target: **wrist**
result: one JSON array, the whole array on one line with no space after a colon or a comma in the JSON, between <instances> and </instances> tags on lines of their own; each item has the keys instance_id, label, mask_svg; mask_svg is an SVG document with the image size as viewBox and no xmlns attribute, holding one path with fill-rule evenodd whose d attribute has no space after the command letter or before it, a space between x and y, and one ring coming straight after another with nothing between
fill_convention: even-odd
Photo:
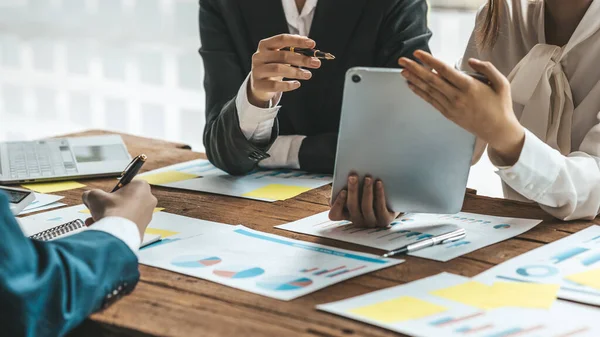
<instances>
[{"instance_id":1,"label":"wrist","mask_svg":"<svg viewBox=\"0 0 600 337\"><path fill-rule=\"evenodd\" d=\"M500 136L496 139L488 143L491 148L507 166L512 166L517 163L521 154L525 140L525 131L522 125L515 119L509 123L503 128L499 128L498 133Z\"/></svg>"},{"instance_id":2,"label":"wrist","mask_svg":"<svg viewBox=\"0 0 600 337\"><path fill-rule=\"evenodd\" d=\"M271 93L264 93L258 92L253 89L252 80L248 85L247 90L247 94L248 100L253 106L261 108L266 108L270 107L270 103L275 94Z\"/></svg>"}]
</instances>

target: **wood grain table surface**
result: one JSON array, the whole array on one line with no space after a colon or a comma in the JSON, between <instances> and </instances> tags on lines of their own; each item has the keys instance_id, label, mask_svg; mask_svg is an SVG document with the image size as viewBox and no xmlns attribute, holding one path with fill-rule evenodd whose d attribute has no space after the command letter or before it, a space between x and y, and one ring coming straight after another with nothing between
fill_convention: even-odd
<instances>
[{"instance_id":1,"label":"wood grain table surface","mask_svg":"<svg viewBox=\"0 0 600 337\"><path fill-rule=\"evenodd\" d=\"M340 300L416 280L443 272L448 272L471 277L507 260L600 222L577 221L565 223L552 218L535 205L480 196L467 192L462 211L499 216L544 219L543 223L523 235L479 250L445 263L407 256L405 263L345 281L289 302L281 301L246 292L203 280L155 268L140 265L141 279L135 291L104 311L93 315L71 334L77 336L265 336L271 337L294 336L326 337L331 336L399 336L393 332L316 310L315 305ZM378 250L348 243L278 230L274 226L293 221L327 210L331 186L307 192L291 200L269 203L204 193L157 187L151 188L158 199L158 205L168 212L195 218L229 224L242 224L253 229L301 240L369 253L382 253ZM144 153L150 158L142 171L151 170L194 159L205 158L203 154L191 151L184 145L126 135L122 135L132 156ZM84 190L97 188L109 191L115 184L115 178L80 180L87 188L56 193L67 197L62 201L70 205L81 204L81 195ZM68 136L108 134L104 131L95 130Z\"/></svg>"}]
</instances>

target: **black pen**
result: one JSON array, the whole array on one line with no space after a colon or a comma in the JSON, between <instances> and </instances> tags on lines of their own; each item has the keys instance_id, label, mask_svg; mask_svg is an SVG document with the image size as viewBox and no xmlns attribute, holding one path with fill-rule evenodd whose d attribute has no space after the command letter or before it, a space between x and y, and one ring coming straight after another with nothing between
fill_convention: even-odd
<instances>
[{"instance_id":1,"label":"black pen","mask_svg":"<svg viewBox=\"0 0 600 337\"><path fill-rule=\"evenodd\" d=\"M322 52L323 51L307 48L286 47L279 50L284 51L289 51L300 54L305 56L318 58L321 59L331 60L335 59L335 56L330 53Z\"/></svg>"},{"instance_id":2,"label":"black pen","mask_svg":"<svg viewBox=\"0 0 600 337\"><path fill-rule=\"evenodd\" d=\"M140 170L148 158L145 154L141 154L133 159L130 164L126 167L121 176L118 183L115 187L111 192L112 193L117 191L128 184L133 180Z\"/></svg>"},{"instance_id":3,"label":"black pen","mask_svg":"<svg viewBox=\"0 0 600 337\"><path fill-rule=\"evenodd\" d=\"M480 73L470 72L465 72L463 73L483 83L491 86L492 83L491 82L486 76Z\"/></svg>"},{"instance_id":4,"label":"black pen","mask_svg":"<svg viewBox=\"0 0 600 337\"><path fill-rule=\"evenodd\" d=\"M388 252L382 256L385 258L387 258L395 255L417 251L426 248L430 247L460 240L466 237L466 233L465 229L461 228L460 229L447 233L427 239L422 240Z\"/></svg>"}]
</instances>

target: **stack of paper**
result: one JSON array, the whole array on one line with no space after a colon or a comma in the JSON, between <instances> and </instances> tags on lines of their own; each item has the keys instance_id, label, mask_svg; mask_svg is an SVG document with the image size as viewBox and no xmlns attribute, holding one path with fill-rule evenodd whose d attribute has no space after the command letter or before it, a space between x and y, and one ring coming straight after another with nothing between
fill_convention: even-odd
<instances>
[{"instance_id":1,"label":"stack of paper","mask_svg":"<svg viewBox=\"0 0 600 337\"><path fill-rule=\"evenodd\" d=\"M391 224L391 228L368 228L355 226L350 221L329 221L327 211L316 215L276 227L284 230L359 244L384 250L393 250L415 242L448 232L458 228L464 228L468 236L463 240L433 247L412 253L410 255L446 262L452 259L521 234L529 230L541 222L541 220L535 220L497 217L467 213L460 213L453 215L421 214L406 214Z\"/></svg>"},{"instance_id":2,"label":"stack of paper","mask_svg":"<svg viewBox=\"0 0 600 337\"><path fill-rule=\"evenodd\" d=\"M57 201L64 199L64 197L55 195L48 194L34 193L36 199L22 211L18 215L23 215L44 210L48 210L66 205Z\"/></svg>"},{"instance_id":3,"label":"stack of paper","mask_svg":"<svg viewBox=\"0 0 600 337\"><path fill-rule=\"evenodd\" d=\"M520 284L497 283L488 285L473 281L468 278L446 273L403 285L371 293L361 296L329 304L319 305L318 309L368 323L411 336L434 337L511 337L515 336L588 337L600 336L600 326L596 325L600 313L600 309L556 300L558 285Z\"/></svg>"}]
</instances>

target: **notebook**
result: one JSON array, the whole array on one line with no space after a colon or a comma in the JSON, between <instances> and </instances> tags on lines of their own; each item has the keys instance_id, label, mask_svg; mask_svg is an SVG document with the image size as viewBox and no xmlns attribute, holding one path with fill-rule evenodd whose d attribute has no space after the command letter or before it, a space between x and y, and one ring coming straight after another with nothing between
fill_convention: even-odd
<instances>
[{"instance_id":1,"label":"notebook","mask_svg":"<svg viewBox=\"0 0 600 337\"><path fill-rule=\"evenodd\" d=\"M83 221L79 219L56 226L48 228L47 224L38 222L34 220L25 218L18 219L20 225L25 235L32 239L43 241L49 241L77 233L86 230L87 227ZM143 247L161 240L161 236L157 234L145 234L140 247Z\"/></svg>"}]
</instances>

